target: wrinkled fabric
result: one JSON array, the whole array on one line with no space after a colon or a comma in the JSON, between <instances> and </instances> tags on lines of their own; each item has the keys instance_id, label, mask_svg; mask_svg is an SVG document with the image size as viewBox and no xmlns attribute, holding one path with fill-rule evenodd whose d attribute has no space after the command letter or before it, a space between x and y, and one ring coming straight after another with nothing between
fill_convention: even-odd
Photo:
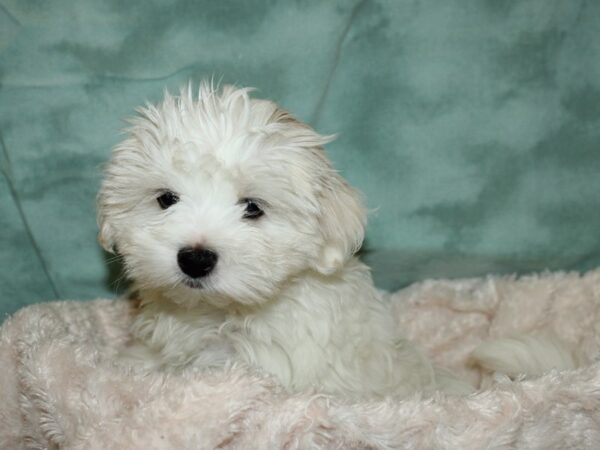
<instances>
[{"instance_id":1,"label":"wrinkled fabric","mask_svg":"<svg viewBox=\"0 0 600 450\"><path fill-rule=\"evenodd\" d=\"M149 2L145 0L113 1L67 1L1 0L0 13L0 313L13 312L25 304L54 299L107 297L121 286L118 261L110 261L96 243L95 200L101 169L124 124L121 119L147 100L159 100L165 87L175 91L183 83L208 78L257 87L259 96L277 101L324 134L339 133L339 138L327 148L332 160L350 182L364 192L371 211L365 257L373 267L376 284L391 290L428 277L458 277L549 269L584 269L600 265L598 237L600 226L600 3L589 0L550 2L543 0L508 1L358 0L273 2L262 0Z\"/></svg>"}]
</instances>

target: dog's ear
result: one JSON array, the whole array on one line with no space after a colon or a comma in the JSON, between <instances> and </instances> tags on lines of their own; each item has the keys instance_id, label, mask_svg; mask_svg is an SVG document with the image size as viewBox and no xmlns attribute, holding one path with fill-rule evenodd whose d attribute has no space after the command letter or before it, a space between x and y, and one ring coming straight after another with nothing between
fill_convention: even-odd
<instances>
[{"instance_id":1,"label":"dog's ear","mask_svg":"<svg viewBox=\"0 0 600 450\"><path fill-rule=\"evenodd\" d=\"M290 127L297 131L293 134L297 139L298 145L305 148L314 164L314 173L318 172L316 184L319 207L319 223L322 236L322 245L313 267L321 273L328 275L333 273L340 269L346 262L361 246L363 241L366 222L366 213L360 194L352 188L348 184L336 171L332 169L323 149L323 145L333 140L335 136L321 136L310 127L297 119L287 111L270 102L258 103L258 107L264 107L272 112L268 121Z\"/></svg>"},{"instance_id":2,"label":"dog's ear","mask_svg":"<svg viewBox=\"0 0 600 450\"><path fill-rule=\"evenodd\" d=\"M363 241L367 215L360 194L348 185L346 181L332 169L321 178L320 205L320 228L323 235L323 244L316 262L315 267L318 271L327 275L338 271L353 254L360 249Z\"/></svg>"},{"instance_id":3,"label":"dog's ear","mask_svg":"<svg viewBox=\"0 0 600 450\"><path fill-rule=\"evenodd\" d=\"M104 200L105 194L102 189L97 198L97 223L99 228L98 241L105 250L110 253L115 253L115 240L114 231L107 218L105 210L106 206Z\"/></svg>"},{"instance_id":4,"label":"dog's ear","mask_svg":"<svg viewBox=\"0 0 600 450\"><path fill-rule=\"evenodd\" d=\"M103 224L105 225L101 225L100 230L98 234L98 241L105 251L109 252L114 254L116 251L115 247L115 243L111 227L107 224Z\"/></svg>"}]
</instances>

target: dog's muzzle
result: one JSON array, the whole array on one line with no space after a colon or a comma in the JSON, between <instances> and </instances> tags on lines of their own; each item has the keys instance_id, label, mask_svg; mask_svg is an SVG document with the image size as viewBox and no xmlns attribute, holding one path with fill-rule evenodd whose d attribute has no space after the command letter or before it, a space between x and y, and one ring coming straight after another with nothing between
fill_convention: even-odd
<instances>
[{"instance_id":1,"label":"dog's muzzle","mask_svg":"<svg viewBox=\"0 0 600 450\"><path fill-rule=\"evenodd\" d=\"M201 247L186 247L179 250L177 257L178 264L183 273L195 279L207 276L214 268L217 264L218 256L215 252Z\"/></svg>"}]
</instances>

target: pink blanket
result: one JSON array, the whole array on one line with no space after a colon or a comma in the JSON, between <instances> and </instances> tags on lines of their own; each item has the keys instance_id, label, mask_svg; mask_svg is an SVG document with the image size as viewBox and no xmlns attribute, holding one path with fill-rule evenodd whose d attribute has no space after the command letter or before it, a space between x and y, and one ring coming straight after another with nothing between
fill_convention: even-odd
<instances>
[{"instance_id":1,"label":"pink blanket","mask_svg":"<svg viewBox=\"0 0 600 450\"><path fill-rule=\"evenodd\" d=\"M397 292L390 297L399 326L437 362L477 383L480 373L467 365L468 353L484 339L517 333L552 333L578 349L584 365L578 371L552 372L539 379L522 382L499 379L470 397L459 398L440 395L428 399L415 396L402 401L350 403L309 392L292 396L281 389L275 380L263 374L236 367L210 373L190 369L177 375L128 371L114 362L117 351L126 342L130 311L127 301L58 302L27 307L5 322L0 330L0 449L156 449L241 448L245 449L304 448L502 449L600 449L600 269L584 275L558 273L518 279L493 277L453 281L427 281Z\"/></svg>"}]
</instances>

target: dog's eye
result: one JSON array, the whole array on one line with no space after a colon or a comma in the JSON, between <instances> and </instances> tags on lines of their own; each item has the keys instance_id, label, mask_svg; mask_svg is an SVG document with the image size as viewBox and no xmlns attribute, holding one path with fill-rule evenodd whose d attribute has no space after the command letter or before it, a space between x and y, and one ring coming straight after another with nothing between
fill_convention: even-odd
<instances>
[{"instance_id":1,"label":"dog's eye","mask_svg":"<svg viewBox=\"0 0 600 450\"><path fill-rule=\"evenodd\" d=\"M175 194L173 192L167 191L163 193L158 197L157 196L157 201L159 205L163 210L166 209L175 204L179 201L179 197Z\"/></svg>"},{"instance_id":2,"label":"dog's eye","mask_svg":"<svg viewBox=\"0 0 600 450\"><path fill-rule=\"evenodd\" d=\"M255 220L262 216L264 212L260 207L256 200L247 198L241 200L241 203L245 204L245 209L243 217L245 219L250 219Z\"/></svg>"}]
</instances>

